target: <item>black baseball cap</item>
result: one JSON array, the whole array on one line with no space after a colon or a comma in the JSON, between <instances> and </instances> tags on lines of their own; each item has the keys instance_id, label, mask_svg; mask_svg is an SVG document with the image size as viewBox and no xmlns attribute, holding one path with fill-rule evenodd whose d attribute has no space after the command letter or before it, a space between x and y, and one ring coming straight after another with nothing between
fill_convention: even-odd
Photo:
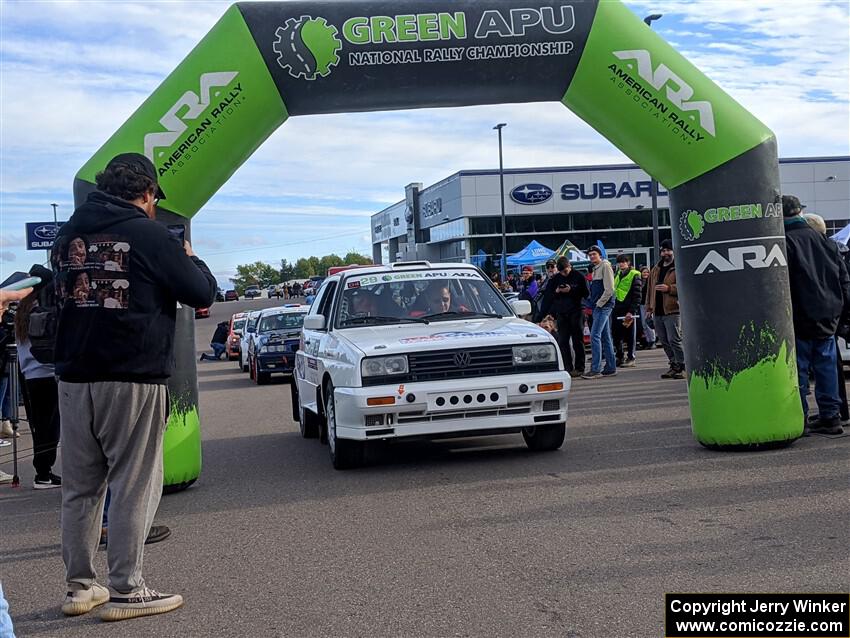
<instances>
[{"instance_id":1,"label":"black baseball cap","mask_svg":"<svg viewBox=\"0 0 850 638\"><path fill-rule=\"evenodd\" d=\"M783 215L787 217L793 216L797 213L794 211L800 211L807 207L801 203L798 197L791 195L782 195Z\"/></svg>"},{"instance_id":2,"label":"black baseball cap","mask_svg":"<svg viewBox=\"0 0 850 638\"><path fill-rule=\"evenodd\" d=\"M107 170L116 166L126 166L136 173L148 177L153 181L157 188L156 197L160 200L167 198L158 183L158 178L155 166L146 156L138 153L123 153L112 158L107 165Z\"/></svg>"},{"instance_id":3,"label":"black baseball cap","mask_svg":"<svg viewBox=\"0 0 850 638\"><path fill-rule=\"evenodd\" d=\"M547 268L552 267L556 267L556 260L552 259L548 259L545 265L546 267Z\"/></svg>"},{"instance_id":4,"label":"black baseball cap","mask_svg":"<svg viewBox=\"0 0 850 638\"><path fill-rule=\"evenodd\" d=\"M671 240L670 239L666 239L661 241L660 246L661 249L666 249L673 250L673 245Z\"/></svg>"}]
</instances>

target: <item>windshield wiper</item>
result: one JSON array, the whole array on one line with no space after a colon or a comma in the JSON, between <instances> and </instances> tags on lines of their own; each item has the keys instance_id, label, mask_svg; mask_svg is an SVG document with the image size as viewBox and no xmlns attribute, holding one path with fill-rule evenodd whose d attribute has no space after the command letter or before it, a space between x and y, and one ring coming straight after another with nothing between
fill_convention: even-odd
<instances>
[{"instance_id":1,"label":"windshield wiper","mask_svg":"<svg viewBox=\"0 0 850 638\"><path fill-rule=\"evenodd\" d=\"M446 318L462 317L465 318L504 318L504 316L499 314L491 313L468 311L464 312L458 311L449 311L447 312L437 313L426 315L422 318L431 320L445 317Z\"/></svg>"},{"instance_id":2,"label":"windshield wiper","mask_svg":"<svg viewBox=\"0 0 850 638\"><path fill-rule=\"evenodd\" d=\"M365 324L370 322L387 323L392 323L396 322L401 323L417 323L428 324L429 322L426 318L404 317L379 316L370 316L354 317L346 320L340 325Z\"/></svg>"}]
</instances>

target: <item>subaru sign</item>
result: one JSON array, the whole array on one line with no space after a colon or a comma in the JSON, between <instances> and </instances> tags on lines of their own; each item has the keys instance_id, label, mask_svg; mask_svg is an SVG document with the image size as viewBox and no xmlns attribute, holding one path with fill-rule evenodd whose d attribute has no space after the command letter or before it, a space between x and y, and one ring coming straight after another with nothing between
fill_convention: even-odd
<instances>
[{"instance_id":1,"label":"subaru sign","mask_svg":"<svg viewBox=\"0 0 850 638\"><path fill-rule=\"evenodd\" d=\"M47 250L51 249L59 231L64 222L59 222L55 223L51 221L45 222L26 223L26 232L27 250Z\"/></svg>"},{"instance_id":2,"label":"subaru sign","mask_svg":"<svg viewBox=\"0 0 850 638\"><path fill-rule=\"evenodd\" d=\"M551 199L553 192L551 188L542 184L526 184L515 187L511 192L510 196L512 200L520 204L527 205L534 205L543 203Z\"/></svg>"}]
</instances>

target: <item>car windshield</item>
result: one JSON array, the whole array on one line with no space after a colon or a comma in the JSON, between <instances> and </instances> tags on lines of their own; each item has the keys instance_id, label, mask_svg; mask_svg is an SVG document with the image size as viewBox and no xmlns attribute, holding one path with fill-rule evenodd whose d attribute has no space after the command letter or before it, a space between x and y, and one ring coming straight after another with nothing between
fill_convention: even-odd
<instances>
[{"instance_id":1,"label":"car windshield","mask_svg":"<svg viewBox=\"0 0 850 638\"><path fill-rule=\"evenodd\" d=\"M241 333L243 331L246 321L245 319L238 319L233 322L233 331L236 333Z\"/></svg>"},{"instance_id":2,"label":"car windshield","mask_svg":"<svg viewBox=\"0 0 850 638\"><path fill-rule=\"evenodd\" d=\"M270 315L261 318L259 323L258 332L263 333L278 331L288 331L299 330L303 325L303 321L306 313L288 313L284 314Z\"/></svg>"},{"instance_id":3,"label":"car windshield","mask_svg":"<svg viewBox=\"0 0 850 638\"><path fill-rule=\"evenodd\" d=\"M392 272L383 274L355 276L344 279L345 290L338 308L336 326L340 328L370 325L441 321L465 318L498 317L513 316L513 312L504 300L478 272L469 270L434 270Z\"/></svg>"}]
</instances>

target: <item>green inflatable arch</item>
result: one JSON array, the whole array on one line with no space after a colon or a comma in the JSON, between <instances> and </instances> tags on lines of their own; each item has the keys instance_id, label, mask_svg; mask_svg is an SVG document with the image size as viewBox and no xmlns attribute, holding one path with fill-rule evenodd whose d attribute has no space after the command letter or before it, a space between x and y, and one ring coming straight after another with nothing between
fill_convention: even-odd
<instances>
[{"instance_id":1,"label":"green inflatable arch","mask_svg":"<svg viewBox=\"0 0 850 638\"><path fill-rule=\"evenodd\" d=\"M560 100L670 190L680 298L682 302L693 432L705 445L734 446L790 441L802 433L802 414L797 387L775 139L770 130L705 76L618 1L396 0L236 3L157 90L78 172L74 188L78 201L92 188L95 175L115 153L130 151L143 152L156 164L167 198L163 215L189 220L265 139L292 115ZM177 403L168 427L167 482L183 483L200 472L196 372L189 346L178 352L180 372L172 384ZM181 340L190 345L192 322L181 321Z\"/></svg>"}]
</instances>

